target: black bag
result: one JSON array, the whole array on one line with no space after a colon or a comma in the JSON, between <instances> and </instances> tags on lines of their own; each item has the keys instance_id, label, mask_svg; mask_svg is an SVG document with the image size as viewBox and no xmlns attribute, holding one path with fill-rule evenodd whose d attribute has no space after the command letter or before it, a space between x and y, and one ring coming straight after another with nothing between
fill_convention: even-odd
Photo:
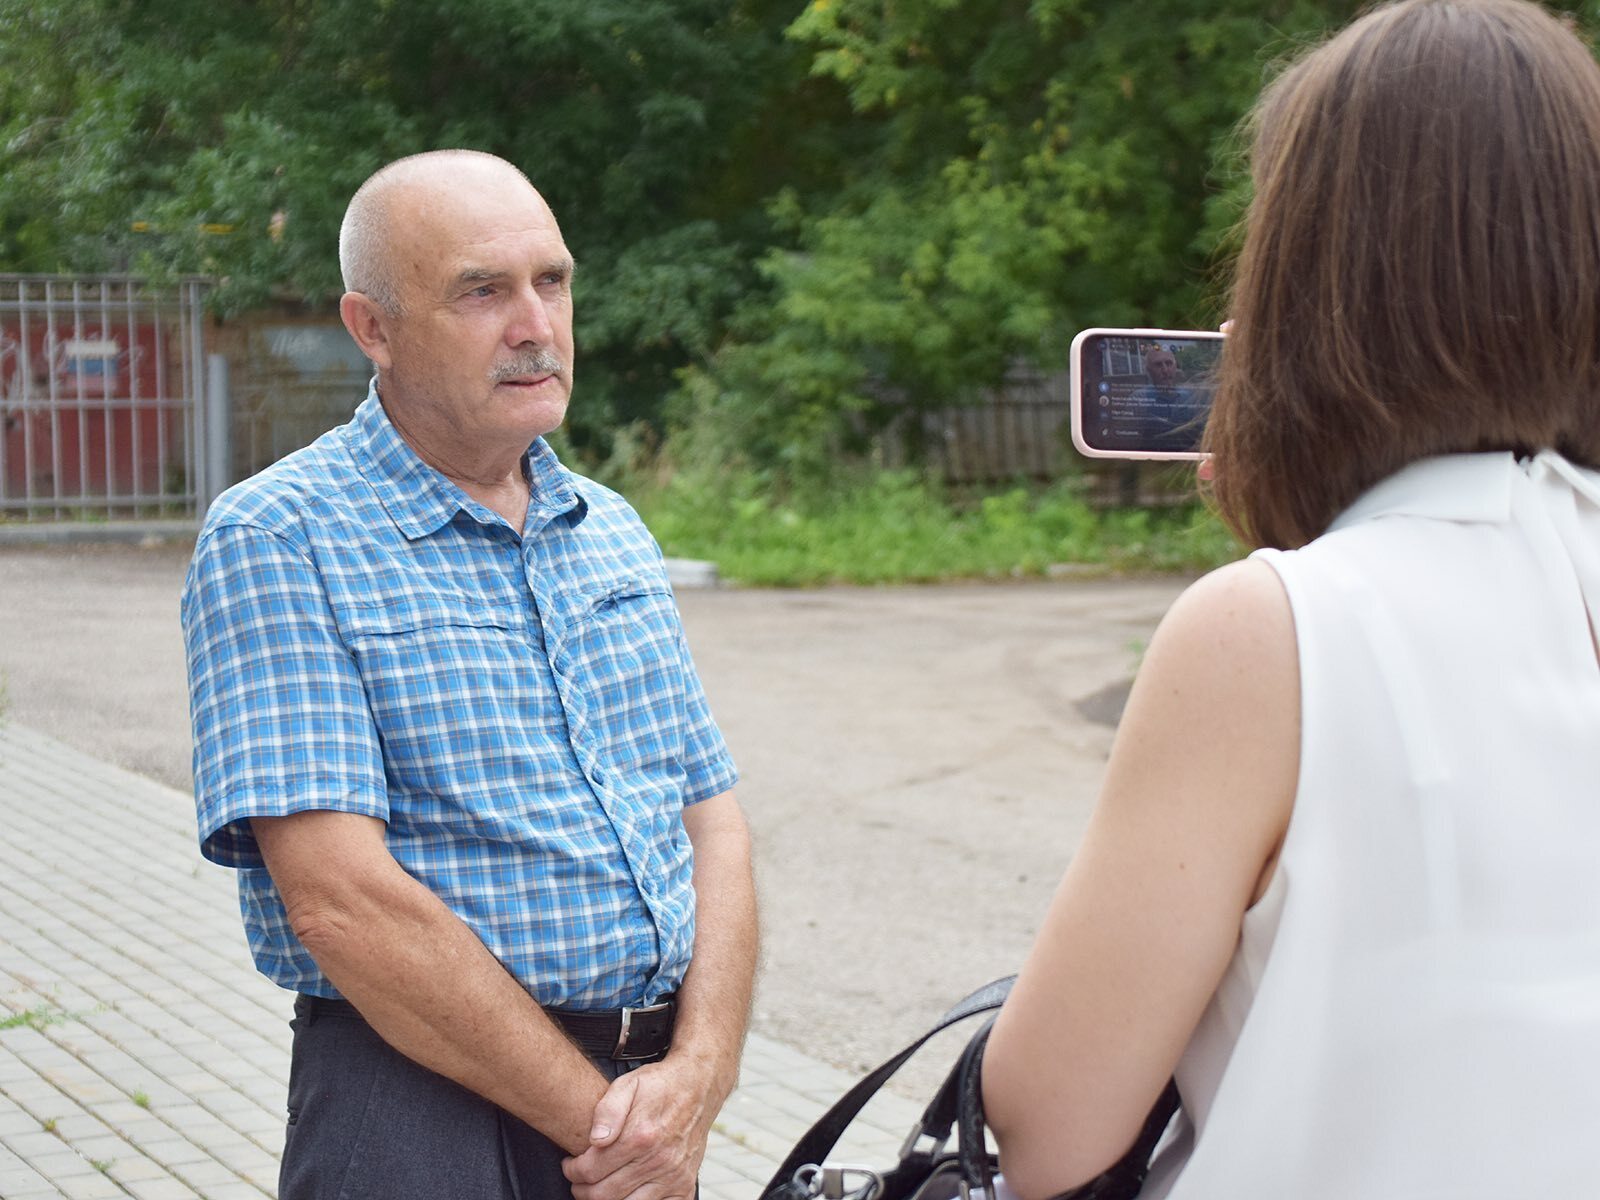
<instances>
[{"instance_id":1,"label":"black bag","mask_svg":"<svg viewBox=\"0 0 1600 1200\"><path fill-rule=\"evenodd\" d=\"M798 1142L761 1193L760 1200L953 1200L981 1187L988 1197L997 1163L987 1148L981 1094L981 1063L993 1017L973 1036L903 1145L898 1163L883 1171L827 1164L826 1158L851 1122L888 1079L930 1038L955 1023L999 1008L1013 985L1015 976L988 983L953 1006L934 1026L855 1085L818 1120ZM1056 1200L1132 1200L1144 1184L1151 1155L1179 1103L1175 1083L1169 1082L1126 1156L1101 1175ZM954 1151L946 1149L953 1129L957 1137Z\"/></svg>"}]
</instances>

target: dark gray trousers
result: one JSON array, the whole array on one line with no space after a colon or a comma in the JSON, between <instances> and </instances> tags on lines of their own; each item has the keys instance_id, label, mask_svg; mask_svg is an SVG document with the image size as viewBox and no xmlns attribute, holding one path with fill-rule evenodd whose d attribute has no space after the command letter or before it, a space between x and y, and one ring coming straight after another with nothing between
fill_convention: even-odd
<instances>
[{"instance_id":1,"label":"dark gray trousers","mask_svg":"<svg viewBox=\"0 0 1600 1200\"><path fill-rule=\"evenodd\" d=\"M560 1168L566 1152L525 1123L459 1085L424 1068L392 1048L356 1013L311 1012L303 1000L297 1000L289 1085L287 1134L279 1181L279 1200L571 1200L571 1189ZM607 1078L615 1078L624 1065L602 1058L595 1063Z\"/></svg>"}]
</instances>

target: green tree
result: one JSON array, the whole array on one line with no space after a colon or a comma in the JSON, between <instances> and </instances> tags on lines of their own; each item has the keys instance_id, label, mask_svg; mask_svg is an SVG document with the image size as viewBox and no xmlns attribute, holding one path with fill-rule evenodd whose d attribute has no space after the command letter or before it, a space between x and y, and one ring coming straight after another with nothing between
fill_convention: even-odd
<instances>
[{"instance_id":1,"label":"green tree","mask_svg":"<svg viewBox=\"0 0 1600 1200\"><path fill-rule=\"evenodd\" d=\"M220 279L212 301L225 314L283 295L326 305L338 291L335 232L347 196L382 161L429 147L468 145L519 162L550 199L578 258L580 385L572 428L579 450L602 455L612 429L659 418L662 398L676 389L681 452L793 471L818 469L839 444L875 431L906 404L945 405L995 385L1014 361L1059 368L1073 330L1089 324L1207 325L1218 317L1214 263L1244 194L1230 135L1278 56L1354 15L1356 0L647 0L0 0L0 269L204 272ZM1556 5L1594 20L1600 0Z\"/></svg>"},{"instance_id":2,"label":"green tree","mask_svg":"<svg viewBox=\"0 0 1600 1200\"><path fill-rule=\"evenodd\" d=\"M1213 253L1243 191L1231 164L1231 132L1259 90L1272 54L1352 14L1343 3L1150 0L1137 5L1105 0L813 0L788 31L813 52L812 71L846 90L857 125L870 129L874 147L862 170L822 196L782 195L771 211L790 236L759 263L770 293L747 301L713 364L687 378L687 410L695 425L727 434L717 453L744 446L758 461L796 464L825 457L851 429L871 431L906 403L951 404L999 382L1014 360L1062 367L1073 330L1089 324L1187 325L1216 318Z\"/></svg>"},{"instance_id":3,"label":"green tree","mask_svg":"<svg viewBox=\"0 0 1600 1200\"><path fill-rule=\"evenodd\" d=\"M782 167L793 151L752 155L763 114L803 84L804 52L781 37L793 8L768 0L215 0L0 0L0 268L15 270L131 270L215 275L214 306L226 314L284 295L326 305L339 293L335 234L343 206L362 178L388 159L427 148L462 145L495 152L522 166L550 200L578 259L582 391L575 416L579 441L617 423L652 414L680 364L707 352L733 304L754 279L749 265L768 235L759 172Z\"/></svg>"}]
</instances>

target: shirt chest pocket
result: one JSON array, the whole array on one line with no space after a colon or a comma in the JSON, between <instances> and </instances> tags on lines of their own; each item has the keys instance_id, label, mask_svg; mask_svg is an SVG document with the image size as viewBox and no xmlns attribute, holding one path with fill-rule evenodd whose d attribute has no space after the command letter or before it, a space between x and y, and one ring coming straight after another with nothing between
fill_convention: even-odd
<instances>
[{"instance_id":1,"label":"shirt chest pocket","mask_svg":"<svg viewBox=\"0 0 1600 1200\"><path fill-rule=\"evenodd\" d=\"M573 616L559 638L552 640L552 664L563 689L569 720L582 741L605 747L614 765L675 758L680 753L684 726L688 664L675 603L668 587L657 578L620 579L587 591L574 606Z\"/></svg>"},{"instance_id":2,"label":"shirt chest pocket","mask_svg":"<svg viewBox=\"0 0 1600 1200\"><path fill-rule=\"evenodd\" d=\"M433 789L446 782L446 774L503 746L508 730L533 728L551 721L556 706L550 679L519 607L436 593L385 599L384 604L335 607L335 618L360 674L377 729L383 741L385 763L390 775L412 786Z\"/></svg>"}]
</instances>

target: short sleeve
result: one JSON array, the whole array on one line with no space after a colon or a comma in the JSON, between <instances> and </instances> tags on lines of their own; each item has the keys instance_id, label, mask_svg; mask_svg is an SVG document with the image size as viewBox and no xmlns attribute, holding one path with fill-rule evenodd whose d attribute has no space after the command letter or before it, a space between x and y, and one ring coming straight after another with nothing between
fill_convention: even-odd
<instances>
[{"instance_id":1,"label":"short sleeve","mask_svg":"<svg viewBox=\"0 0 1600 1200\"><path fill-rule=\"evenodd\" d=\"M358 813L388 820L388 808L381 749L357 667L341 638L320 577L308 554L283 536L256 526L229 523L204 532L191 564L182 600L194 742L194 783L201 850L208 859L229 867L263 866L247 819L320 809Z\"/></svg>"},{"instance_id":2,"label":"short sleeve","mask_svg":"<svg viewBox=\"0 0 1600 1200\"><path fill-rule=\"evenodd\" d=\"M693 663L684 633L680 625L678 635L685 674L684 789L683 799L686 806L720 795L733 787L738 779L736 767L723 737L712 716L704 689Z\"/></svg>"}]
</instances>

